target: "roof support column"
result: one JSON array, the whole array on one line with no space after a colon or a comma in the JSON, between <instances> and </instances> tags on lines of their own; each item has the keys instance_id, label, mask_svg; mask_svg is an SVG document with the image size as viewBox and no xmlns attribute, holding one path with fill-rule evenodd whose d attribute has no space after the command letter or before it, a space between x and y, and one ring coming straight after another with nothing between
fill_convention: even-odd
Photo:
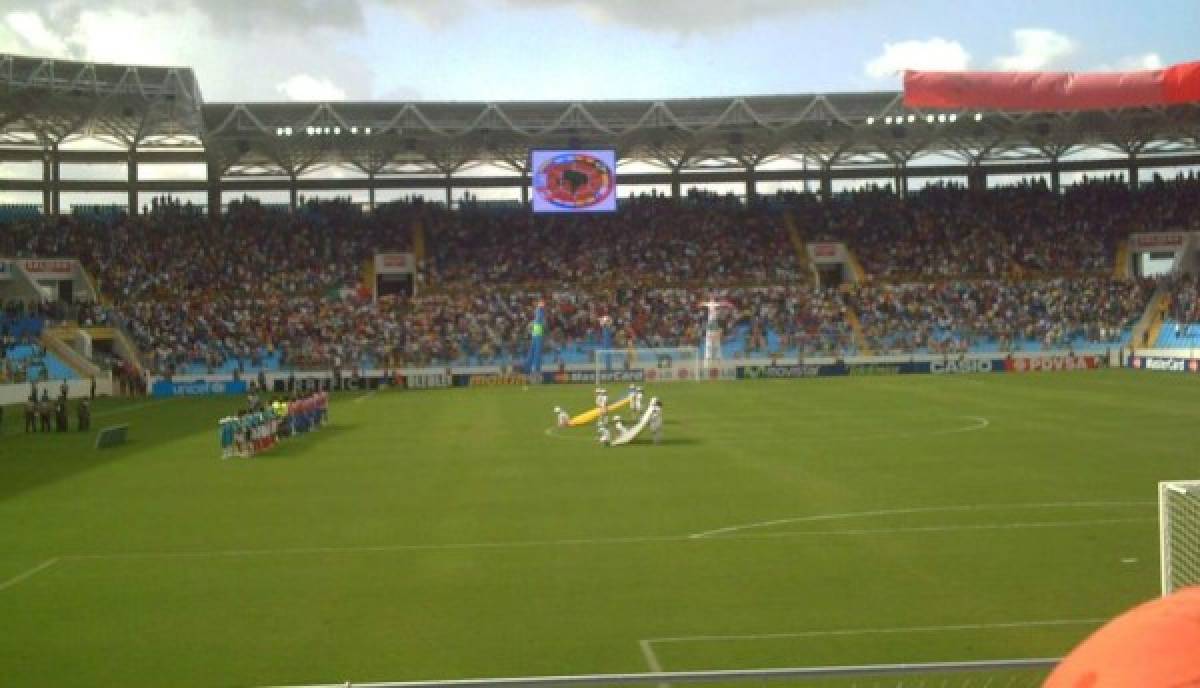
<instances>
[{"instance_id":1,"label":"roof support column","mask_svg":"<svg viewBox=\"0 0 1200 688\"><path fill-rule=\"evenodd\" d=\"M138 167L136 155L136 146L131 146L128 152L127 165L127 214L132 217L139 214L138 195L137 185L138 179Z\"/></svg>"},{"instance_id":2,"label":"roof support column","mask_svg":"<svg viewBox=\"0 0 1200 688\"><path fill-rule=\"evenodd\" d=\"M755 168L752 166L748 166L746 171L745 188L746 201L747 205L754 204L757 200L757 193Z\"/></svg>"},{"instance_id":3,"label":"roof support column","mask_svg":"<svg viewBox=\"0 0 1200 688\"><path fill-rule=\"evenodd\" d=\"M906 163L901 162L896 164L894 178L896 194L902 199L907 198L908 183L907 168Z\"/></svg>"},{"instance_id":4,"label":"roof support column","mask_svg":"<svg viewBox=\"0 0 1200 688\"><path fill-rule=\"evenodd\" d=\"M1139 187L1139 165L1136 150L1131 150L1128 154L1128 174L1129 188L1135 190Z\"/></svg>"},{"instance_id":5,"label":"roof support column","mask_svg":"<svg viewBox=\"0 0 1200 688\"><path fill-rule=\"evenodd\" d=\"M372 170L367 175L368 207L370 212L374 213L376 206L376 197L375 174Z\"/></svg>"},{"instance_id":6,"label":"roof support column","mask_svg":"<svg viewBox=\"0 0 1200 688\"><path fill-rule=\"evenodd\" d=\"M985 169L977 163L970 163L968 169L967 180L968 186L968 190L974 193L983 193L987 187L987 173Z\"/></svg>"},{"instance_id":7,"label":"roof support column","mask_svg":"<svg viewBox=\"0 0 1200 688\"><path fill-rule=\"evenodd\" d=\"M520 192L522 204L528 204L529 202L530 185L531 181L529 175L523 173L520 178Z\"/></svg>"},{"instance_id":8,"label":"roof support column","mask_svg":"<svg viewBox=\"0 0 1200 688\"><path fill-rule=\"evenodd\" d=\"M1052 191L1055 195L1059 195L1061 192L1061 169L1058 156L1052 156L1050 164L1050 186Z\"/></svg>"},{"instance_id":9,"label":"roof support column","mask_svg":"<svg viewBox=\"0 0 1200 688\"><path fill-rule=\"evenodd\" d=\"M55 169L57 165L56 154L56 148L52 145L43 150L43 164L42 181L43 203L43 213L47 215L51 215L56 213L54 199L54 185Z\"/></svg>"},{"instance_id":10,"label":"roof support column","mask_svg":"<svg viewBox=\"0 0 1200 688\"><path fill-rule=\"evenodd\" d=\"M833 189L832 166L827 163L821 165L819 177L819 192L821 197L827 201L831 200L833 196Z\"/></svg>"},{"instance_id":11,"label":"roof support column","mask_svg":"<svg viewBox=\"0 0 1200 688\"><path fill-rule=\"evenodd\" d=\"M671 189L671 198L677 201L681 198L681 170L680 166L672 166L670 185Z\"/></svg>"},{"instance_id":12,"label":"roof support column","mask_svg":"<svg viewBox=\"0 0 1200 688\"><path fill-rule=\"evenodd\" d=\"M294 173L289 175L289 184L288 188L289 194L289 206L290 210L293 214L297 211L298 205L298 197L297 180Z\"/></svg>"},{"instance_id":13,"label":"roof support column","mask_svg":"<svg viewBox=\"0 0 1200 688\"><path fill-rule=\"evenodd\" d=\"M452 209L453 193L453 183L451 174L447 173L445 176L445 204L447 209Z\"/></svg>"},{"instance_id":14,"label":"roof support column","mask_svg":"<svg viewBox=\"0 0 1200 688\"><path fill-rule=\"evenodd\" d=\"M207 203L207 209L210 219L217 219L220 217L222 208L220 184L221 173L219 167L211 161L206 165Z\"/></svg>"}]
</instances>

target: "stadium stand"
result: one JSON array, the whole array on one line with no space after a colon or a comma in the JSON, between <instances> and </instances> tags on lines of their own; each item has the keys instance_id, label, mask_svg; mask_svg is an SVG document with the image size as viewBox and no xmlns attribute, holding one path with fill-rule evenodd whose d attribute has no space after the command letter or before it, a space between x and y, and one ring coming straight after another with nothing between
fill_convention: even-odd
<instances>
[{"instance_id":1,"label":"stadium stand","mask_svg":"<svg viewBox=\"0 0 1200 688\"><path fill-rule=\"evenodd\" d=\"M112 307L40 305L46 318L124 325L155 372L190 373L457 363L513 363L525 357L527 320L538 298L550 301L546 360L553 364L586 362L597 346L677 346L699 342L703 318L698 303L717 294L735 305L724 322L724 357L845 355L859 352L852 323L861 322L862 342L871 353L1039 351L1055 347L1098 352L1125 345L1154 288L1150 282L1112 277L1116 248L1131 231L1197 228L1200 183L1188 178L1131 189L1110 180L1092 180L1058 194L1032 183L982 193L936 185L902 199L879 189L841 194L826 202L807 194L784 193L748 207L735 198L696 193L680 201L650 196L627 202L615 216L545 217L501 205L471 204L458 211L413 201L382 205L371 215L347 200L308 202L295 215L251 201L235 202L216 226L196 208L157 198L139 217L101 215L14 218L0 236L0 254L18 256L79 255ZM843 239L862 261L864 282L821 289L800 259L787 225L788 214L804 237ZM426 257L417 267L418 296L394 295L373 301L363 268L377 251L411 251L418 224ZM1200 334L1195 282L1175 283L1171 326L1162 328L1160 339ZM599 315L612 315L616 327L607 343L597 324Z\"/></svg>"}]
</instances>

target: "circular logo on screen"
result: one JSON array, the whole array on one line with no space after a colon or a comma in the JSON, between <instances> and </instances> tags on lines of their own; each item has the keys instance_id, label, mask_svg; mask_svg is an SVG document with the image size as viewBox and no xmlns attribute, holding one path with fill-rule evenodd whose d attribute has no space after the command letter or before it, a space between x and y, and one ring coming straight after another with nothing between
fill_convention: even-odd
<instances>
[{"instance_id":1,"label":"circular logo on screen","mask_svg":"<svg viewBox=\"0 0 1200 688\"><path fill-rule=\"evenodd\" d=\"M534 191L546 202L565 209L584 210L600 204L610 197L615 189L615 172L603 161L587 153L565 152L554 156L545 161L536 172L533 179Z\"/></svg>"}]
</instances>

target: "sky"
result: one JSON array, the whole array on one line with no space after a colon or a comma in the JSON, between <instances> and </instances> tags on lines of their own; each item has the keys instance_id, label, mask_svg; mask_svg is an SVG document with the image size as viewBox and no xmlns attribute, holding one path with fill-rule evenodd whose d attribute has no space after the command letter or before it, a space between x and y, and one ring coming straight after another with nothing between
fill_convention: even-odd
<instances>
[{"instance_id":1,"label":"sky","mask_svg":"<svg viewBox=\"0 0 1200 688\"><path fill-rule=\"evenodd\" d=\"M1101 70L1151 68L1200 58L1200 4L1197 0L1109 1L1009 0L937 2L907 0L0 0L0 52L100 62L188 66L194 68L206 101L489 100L655 99L762 94L898 90L901 69Z\"/></svg>"}]
</instances>

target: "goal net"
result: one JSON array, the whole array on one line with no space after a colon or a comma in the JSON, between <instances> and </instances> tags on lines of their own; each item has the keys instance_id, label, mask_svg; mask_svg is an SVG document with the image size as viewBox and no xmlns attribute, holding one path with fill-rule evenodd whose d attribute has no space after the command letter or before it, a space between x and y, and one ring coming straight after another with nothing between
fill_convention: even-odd
<instances>
[{"instance_id":1,"label":"goal net","mask_svg":"<svg viewBox=\"0 0 1200 688\"><path fill-rule=\"evenodd\" d=\"M698 347L596 349L593 364L597 382L637 382L690 381L702 379L700 352Z\"/></svg>"},{"instance_id":2,"label":"goal net","mask_svg":"<svg viewBox=\"0 0 1200 688\"><path fill-rule=\"evenodd\" d=\"M1200 481L1168 481L1159 484L1161 578L1163 596L1190 585L1200 585Z\"/></svg>"}]
</instances>

